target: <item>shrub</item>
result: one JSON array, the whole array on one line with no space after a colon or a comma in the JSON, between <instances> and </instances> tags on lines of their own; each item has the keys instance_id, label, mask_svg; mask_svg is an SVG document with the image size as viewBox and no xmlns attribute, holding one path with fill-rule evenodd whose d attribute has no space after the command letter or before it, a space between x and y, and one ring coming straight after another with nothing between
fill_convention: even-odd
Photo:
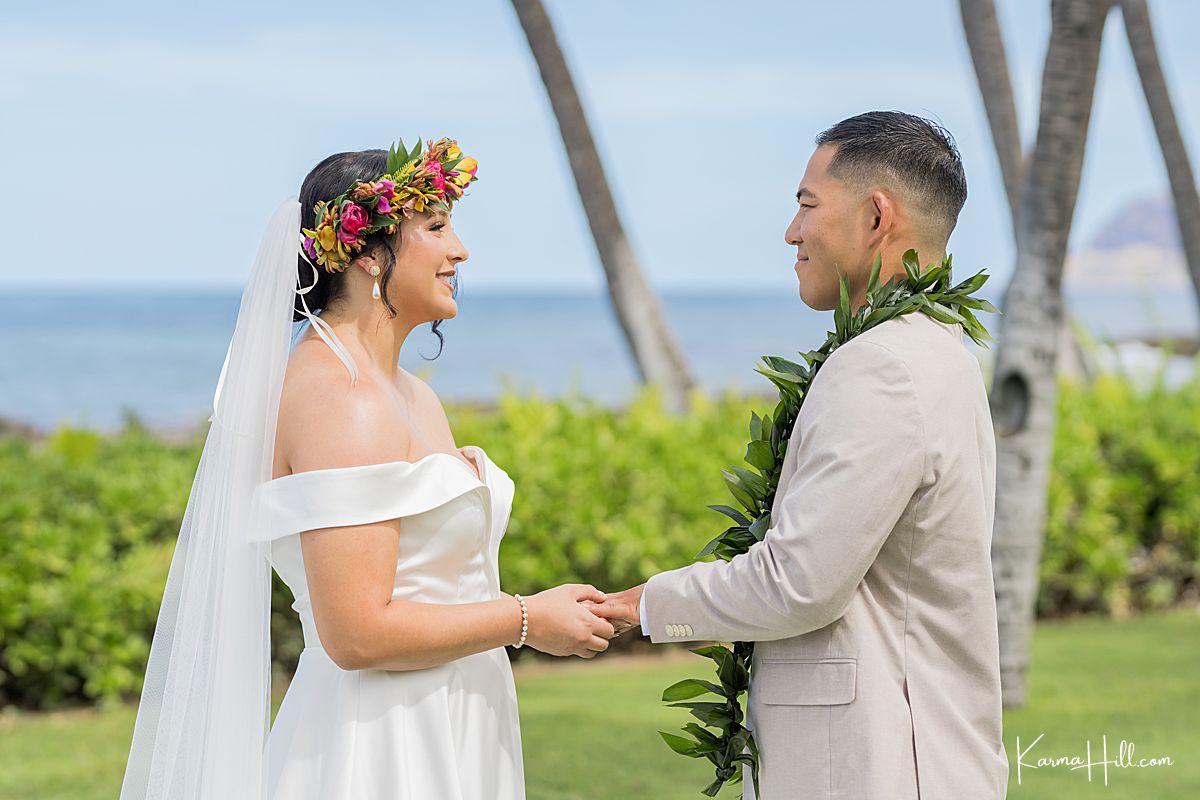
<instances>
[{"instance_id":1,"label":"shrub","mask_svg":"<svg viewBox=\"0 0 1200 800\"><path fill-rule=\"evenodd\" d=\"M40 708L137 696L163 587L202 444L202 435L180 444L164 442L131 419L119 434L105 438L86 430L61 428L42 442L0 438L0 705ZM685 565L725 524L706 505L729 502L720 469L741 460L750 412L774 405L767 398L696 398L695 413L681 419L663 414L657 395L645 392L620 412L583 399L550 400L506 395L494 409L453 406L448 410L458 442L479 445L518 484L513 511L501 551L502 583L508 591L531 593L564 582L589 582L607 591L624 589L661 570ZM1090 385L1062 384L1038 607L1040 614L1092 613L1115 616L1197 600L1200 544L1200 381L1173 390L1157 385L1141 390L1124 377L1107 375ZM278 676L292 672L302 644L289 590L275 577L272 615L273 655Z\"/></svg>"}]
</instances>

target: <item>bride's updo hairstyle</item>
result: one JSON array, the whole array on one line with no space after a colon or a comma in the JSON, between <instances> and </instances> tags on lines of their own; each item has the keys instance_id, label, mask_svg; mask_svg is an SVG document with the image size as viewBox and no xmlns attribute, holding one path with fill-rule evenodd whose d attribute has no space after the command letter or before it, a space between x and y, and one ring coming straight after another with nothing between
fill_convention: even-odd
<instances>
[{"instance_id":1,"label":"bride's updo hairstyle","mask_svg":"<svg viewBox=\"0 0 1200 800\"><path fill-rule=\"evenodd\" d=\"M389 153L381 148L361 151L337 153L329 156L317 164L304 179L299 195L302 230L316 227L315 207L319 201L330 201L350 189L356 181L372 181L386 172ZM402 227L397 226L395 234L389 235L383 230L367 234L361 252L373 254L383 265L379 278L382 299L394 319L397 311L388 298L387 288L396 262L391 240L399 242ZM345 271L330 272L318 265L316 286L302 296L311 312L318 313L336 303L342 295L346 287ZM299 287L308 287L314 283L313 266L302 255L298 255L298 273ZM294 303L294 323L306 319L301 310L301 295L297 294ZM444 335L438 330L441 320L432 322L431 330L439 340L438 357L444 345Z\"/></svg>"}]
</instances>

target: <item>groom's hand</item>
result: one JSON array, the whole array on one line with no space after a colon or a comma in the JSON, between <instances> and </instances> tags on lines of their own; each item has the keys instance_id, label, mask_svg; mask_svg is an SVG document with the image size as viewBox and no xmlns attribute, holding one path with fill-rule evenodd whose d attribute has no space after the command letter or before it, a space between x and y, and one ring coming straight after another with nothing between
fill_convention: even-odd
<instances>
[{"instance_id":1,"label":"groom's hand","mask_svg":"<svg viewBox=\"0 0 1200 800\"><path fill-rule=\"evenodd\" d=\"M608 620L612 624L615 638L631 628L640 626L640 604L645 583L624 591L616 593L609 593L606 600L601 603L590 604L590 609L593 613Z\"/></svg>"}]
</instances>

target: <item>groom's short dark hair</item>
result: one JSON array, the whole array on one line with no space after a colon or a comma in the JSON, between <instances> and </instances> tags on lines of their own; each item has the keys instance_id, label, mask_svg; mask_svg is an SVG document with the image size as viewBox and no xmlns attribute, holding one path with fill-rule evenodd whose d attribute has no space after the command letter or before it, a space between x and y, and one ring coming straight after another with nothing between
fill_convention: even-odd
<instances>
[{"instance_id":1,"label":"groom's short dark hair","mask_svg":"<svg viewBox=\"0 0 1200 800\"><path fill-rule=\"evenodd\" d=\"M953 138L945 128L924 118L897 111L872 111L846 119L821 132L815 139L817 145L838 145L829 167L830 174L845 183L862 188L877 185L891 186L904 192L926 219L930 232L948 239L967 197L967 185L961 158Z\"/></svg>"}]
</instances>

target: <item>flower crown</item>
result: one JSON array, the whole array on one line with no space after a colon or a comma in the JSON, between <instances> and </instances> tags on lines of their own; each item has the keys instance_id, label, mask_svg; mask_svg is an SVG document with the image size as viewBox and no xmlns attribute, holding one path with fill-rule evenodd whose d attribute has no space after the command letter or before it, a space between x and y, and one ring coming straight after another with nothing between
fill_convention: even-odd
<instances>
[{"instance_id":1,"label":"flower crown","mask_svg":"<svg viewBox=\"0 0 1200 800\"><path fill-rule=\"evenodd\" d=\"M477 163L474 158L463 156L455 140L444 138L428 142L426 151L422 154L420 139L410 152L402 141L390 147L385 174L372 181L356 181L350 189L329 201L319 201L314 207L316 223L314 229L303 229L301 244L307 256L331 273L345 270L356 253L363 247L366 235L381 230L393 235L402 217L409 218L431 206L449 211L453 202L461 198L467 185L476 179Z\"/></svg>"}]
</instances>

